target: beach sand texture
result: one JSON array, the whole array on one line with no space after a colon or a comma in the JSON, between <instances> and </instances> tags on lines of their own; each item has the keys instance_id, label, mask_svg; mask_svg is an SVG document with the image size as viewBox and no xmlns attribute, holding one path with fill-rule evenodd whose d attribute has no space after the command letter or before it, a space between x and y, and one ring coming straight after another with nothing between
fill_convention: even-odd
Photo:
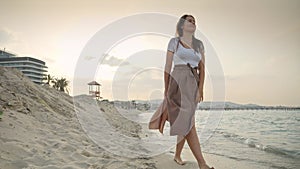
<instances>
[{"instance_id":1,"label":"beach sand texture","mask_svg":"<svg viewBox=\"0 0 300 169\"><path fill-rule=\"evenodd\" d=\"M89 106L89 101L82 101L79 103L73 102L73 98L48 86L41 86L33 83L19 71L11 68L6 68L0 67L0 107L3 112L2 119L0 122L0 169L18 169L22 168L31 169L37 168L50 169L74 169L80 169L84 168L91 169L129 169L133 168L144 169L166 169L197 168L196 162L189 149L185 149L183 153L183 158L189 162L184 166L179 166L173 160L174 151L162 154L154 157L144 158L127 158L123 156L118 156L105 150L93 142L86 134L79 123L74 110L74 104L78 104L80 111L85 111L85 108ZM102 111L106 112L106 118L112 119L111 125L118 128L121 132L130 137L139 137L141 130L141 126L134 122L119 117L118 113L112 113L116 110L107 102L101 102L100 106ZM241 168L245 169L252 168L240 162L215 155L205 154L207 158L208 163L216 168L223 169ZM85 100L92 99L84 95L78 97Z\"/></svg>"}]
</instances>

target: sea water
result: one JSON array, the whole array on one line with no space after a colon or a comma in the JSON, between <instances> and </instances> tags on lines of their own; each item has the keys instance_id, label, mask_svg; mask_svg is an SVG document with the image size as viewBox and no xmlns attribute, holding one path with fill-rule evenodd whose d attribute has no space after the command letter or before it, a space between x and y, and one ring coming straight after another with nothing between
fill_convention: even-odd
<instances>
[{"instance_id":1,"label":"sea water","mask_svg":"<svg viewBox=\"0 0 300 169\"><path fill-rule=\"evenodd\" d=\"M272 168L277 169L300 169L300 110L228 110L224 111L218 110L197 110L195 114L196 127L201 144L202 152L221 156L246 163L259 169L268 169ZM141 121L146 122L151 118L152 113L140 113ZM214 128L207 131L206 127L213 122L210 119L217 119L213 123L217 123ZM206 132L210 133L210 137L200 137ZM167 133L169 130L169 126L167 122L164 132ZM185 147L189 147L186 143Z\"/></svg>"},{"instance_id":2,"label":"sea water","mask_svg":"<svg viewBox=\"0 0 300 169\"><path fill-rule=\"evenodd\" d=\"M195 116L196 126L202 149L203 152L225 157L239 161L243 161L256 168L263 169L267 169L271 168L278 169L300 169L300 110L258 110L228 110L224 111L218 110L196 110ZM144 113L140 114L141 122L148 122L154 112L150 113ZM169 126L167 122L164 132L169 133ZM211 123L215 123L214 128L207 128ZM205 137L200 137L205 133ZM208 132L210 137L206 137ZM211 122L213 118L215 121ZM185 146L188 147L187 143Z\"/></svg>"},{"instance_id":3,"label":"sea water","mask_svg":"<svg viewBox=\"0 0 300 169\"><path fill-rule=\"evenodd\" d=\"M239 110L217 111L209 111L197 110L195 115L196 119L196 126L199 137L207 124L207 118L210 116L215 116L219 113L223 114L219 121L219 125L215 129L211 135L211 137L206 140L200 138L200 142L203 142L202 146L202 150L207 153L213 154L241 161L246 161L254 164L260 168L267 168L300 169L300 111L294 110Z\"/></svg>"}]
</instances>

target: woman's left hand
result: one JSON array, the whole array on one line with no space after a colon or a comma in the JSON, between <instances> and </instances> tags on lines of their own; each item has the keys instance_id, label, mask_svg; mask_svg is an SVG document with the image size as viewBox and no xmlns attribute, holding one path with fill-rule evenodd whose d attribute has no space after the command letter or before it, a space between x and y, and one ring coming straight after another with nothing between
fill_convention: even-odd
<instances>
[{"instance_id":1,"label":"woman's left hand","mask_svg":"<svg viewBox=\"0 0 300 169\"><path fill-rule=\"evenodd\" d=\"M197 96L196 101L199 102L203 101L203 90L199 90L199 92Z\"/></svg>"}]
</instances>

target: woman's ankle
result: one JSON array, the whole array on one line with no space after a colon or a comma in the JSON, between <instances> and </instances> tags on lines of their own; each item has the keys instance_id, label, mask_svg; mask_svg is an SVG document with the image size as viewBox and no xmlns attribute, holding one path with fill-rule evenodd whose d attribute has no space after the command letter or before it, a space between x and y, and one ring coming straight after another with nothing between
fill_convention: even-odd
<instances>
[{"instance_id":1,"label":"woman's ankle","mask_svg":"<svg viewBox=\"0 0 300 169\"><path fill-rule=\"evenodd\" d=\"M204 161L199 161L198 163L199 167L202 166L206 166L206 164L207 166L206 161L202 160Z\"/></svg>"},{"instance_id":2,"label":"woman's ankle","mask_svg":"<svg viewBox=\"0 0 300 169\"><path fill-rule=\"evenodd\" d=\"M176 155L175 154L174 159L181 159L181 156L179 155L180 156Z\"/></svg>"}]
</instances>

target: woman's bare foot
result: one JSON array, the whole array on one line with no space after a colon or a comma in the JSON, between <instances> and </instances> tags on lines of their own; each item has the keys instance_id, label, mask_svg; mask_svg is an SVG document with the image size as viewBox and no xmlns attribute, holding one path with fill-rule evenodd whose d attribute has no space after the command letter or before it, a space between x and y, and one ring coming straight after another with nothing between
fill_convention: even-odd
<instances>
[{"instance_id":1,"label":"woman's bare foot","mask_svg":"<svg viewBox=\"0 0 300 169\"><path fill-rule=\"evenodd\" d=\"M214 169L214 167L210 167L206 164L202 165L200 165L200 169Z\"/></svg>"},{"instance_id":2,"label":"woman's bare foot","mask_svg":"<svg viewBox=\"0 0 300 169\"><path fill-rule=\"evenodd\" d=\"M187 163L183 161L182 162L181 158L176 158L175 156L174 160L177 164L181 165L185 165Z\"/></svg>"}]
</instances>

